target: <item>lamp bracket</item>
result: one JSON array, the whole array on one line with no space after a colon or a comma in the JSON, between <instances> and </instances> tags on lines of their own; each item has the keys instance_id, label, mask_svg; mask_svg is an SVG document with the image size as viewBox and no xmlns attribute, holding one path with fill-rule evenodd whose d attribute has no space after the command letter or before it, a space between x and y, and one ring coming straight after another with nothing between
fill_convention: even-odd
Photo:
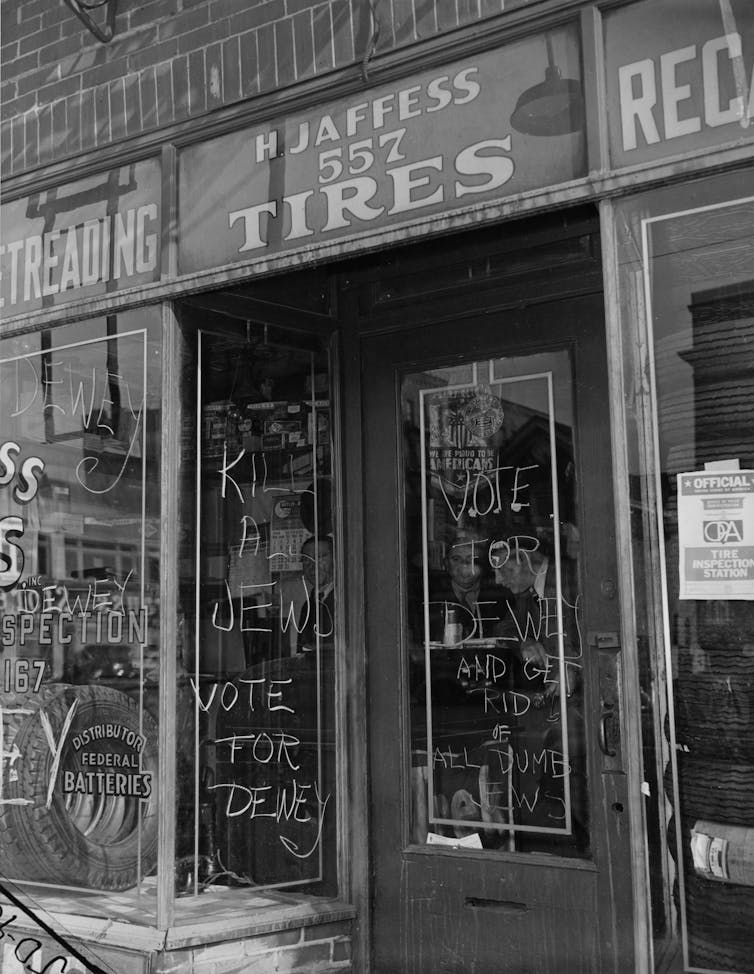
<instances>
[{"instance_id":1,"label":"lamp bracket","mask_svg":"<svg viewBox=\"0 0 754 974\"><path fill-rule=\"evenodd\" d=\"M101 42L108 43L113 39L115 32L115 22L118 0L92 0L88 2L84 0L63 0L66 4L76 15L90 32ZM92 15L92 11L102 7L106 7L106 18L104 24L97 23Z\"/></svg>"}]
</instances>

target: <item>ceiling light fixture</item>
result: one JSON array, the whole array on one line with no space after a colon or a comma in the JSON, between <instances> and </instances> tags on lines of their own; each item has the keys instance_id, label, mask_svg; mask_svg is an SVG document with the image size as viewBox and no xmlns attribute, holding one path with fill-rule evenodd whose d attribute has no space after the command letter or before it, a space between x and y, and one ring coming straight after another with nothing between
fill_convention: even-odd
<instances>
[{"instance_id":1,"label":"ceiling light fixture","mask_svg":"<svg viewBox=\"0 0 754 974\"><path fill-rule=\"evenodd\" d=\"M546 33L545 38L548 62L544 81L524 91L519 97L510 120L513 127L521 133L538 136L550 136L561 135L579 131L584 125L584 109L583 96L580 82L572 79L562 79L559 67L555 64L551 36Z\"/></svg>"}]
</instances>

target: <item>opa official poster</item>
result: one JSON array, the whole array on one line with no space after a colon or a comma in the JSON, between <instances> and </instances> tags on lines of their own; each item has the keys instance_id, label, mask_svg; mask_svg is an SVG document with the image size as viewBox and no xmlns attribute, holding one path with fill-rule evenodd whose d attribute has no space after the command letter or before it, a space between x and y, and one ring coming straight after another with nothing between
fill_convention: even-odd
<instances>
[{"instance_id":1,"label":"opa official poster","mask_svg":"<svg viewBox=\"0 0 754 974\"><path fill-rule=\"evenodd\" d=\"M754 600L754 469L716 472L707 471L684 473L678 476L678 510L680 599L707 599Z\"/></svg>"}]
</instances>

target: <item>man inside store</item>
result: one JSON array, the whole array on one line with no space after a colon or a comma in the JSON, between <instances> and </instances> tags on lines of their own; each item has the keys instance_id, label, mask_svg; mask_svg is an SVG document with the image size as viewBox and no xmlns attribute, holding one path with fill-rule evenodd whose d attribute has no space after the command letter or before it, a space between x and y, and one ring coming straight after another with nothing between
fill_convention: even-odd
<instances>
[{"instance_id":1,"label":"man inside store","mask_svg":"<svg viewBox=\"0 0 754 974\"><path fill-rule=\"evenodd\" d=\"M446 767L435 767L436 802L447 801L448 814L440 817L478 819L487 812L496 821L514 821L521 825L548 829L558 827L564 804L564 781L543 773L529 757L542 754L549 744L557 757L562 750L559 703L560 678L557 606L554 563L549 551L490 545L483 537L459 531L446 547L445 574L430 590L429 623L434 745L443 753L471 754L474 762L484 765L483 749L474 751L474 729L485 734L490 713L497 713L511 736L493 746L493 753L509 743L521 766L513 769L511 781L493 760L484 787ZM497 806L512 786L519 795L527 795L535 807L512 810ZM413 675L416 700L421 703L423 683L422 658ZM468 815L452 814L453 801L469 793ZM580 768L583 749L571 742L572 763ZM492 832L483 839L488 845L503 841L501 832ZM455 825L455 835L464 834L464 827ZM575 813L579 795L572 793Z\"/></svg>"},{"instance_id":2,"label":"man inside store","mask_svg":"<svg viewBox=\"0 0 754 974\"><path fill-rule=\"evenodd\" d=\"M318 641L320 647L333 645L335 611L334 610L334 552L332 538L312 536L305 541L301 548L303 581L306 589L306 596L300 609L295 633L297 653L310 652L317 649Z\"/></svg>"},{"instance_id":3,"label":"man inside store","mask_svg":"<svg viewBox=\"0 0 754 974\"><path fill-rule=\"evenodd\" d=\"M541 545L535 550L512 550L494 566L497 582L512 593L507 600L507 616L499 631L499 637L517 648L510 658L512 685L529 699L531 706L519 718L514 740L519 751L534 754L551 753L557 760L540 772L530 768L516 772L515 785L519 792L540 795L537 805L527 816L528 824L550 828L560 824L565 806L565 786L569 789L575 845L580 848L586 841L586 764L583 734L579 640L575 616L563 611L558 618L558 599L552 550ZM568 783L556 762L564 747L561 703L567 705ZM565 667L565 700L561 701L560 653L559 632L562 636ZM519 847L538 848L536 836L519 838ZM567 603L561 598L561 609L567 609Z\"/></svg>"},{"instance_id":4,"label":"man inside store","mask_svg":"<svg viewBox=\"0 0 754 974\"><path fill-rule=\"evenodd\" d=\"M515 680L516 684L534 693L534 705L539 706L559 694L559 676L557 636L559 629L557 614L557 597L553 563L542 546L534 550L514 549L506 552L505 558L493 558L496 581L508 592L503 620L497 634L517 647L516 658L521 669Z\"/></svg>"},{"instance_id":5,"label":"man inside store","mask_svg":"<svg viewBox=\"0 0 754 974\"><path fill-rule=\"evenodd\" d=\"M429 604L429 640L456 646L469 640L494 638L497 634L506 614L506 602L512 593L498 585L489 568L489 542L477 534L460 531L449 542L446 549L445 563L446 575L431 586Z\"/></svg>"}]
</instances>

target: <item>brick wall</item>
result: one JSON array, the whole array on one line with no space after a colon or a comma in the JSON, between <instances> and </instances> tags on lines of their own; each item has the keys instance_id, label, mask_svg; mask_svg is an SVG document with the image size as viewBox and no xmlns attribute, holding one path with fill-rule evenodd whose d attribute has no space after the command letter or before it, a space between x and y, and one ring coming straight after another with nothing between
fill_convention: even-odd
<instances>
[{"instance_id":1,"label":"brick wall","mask_svg":"<svg viewBox=\"0 0 754 974\"><path fill-rule=\"evenodd\" d=\"M281 931L242 940L167 952L160 955L153 965L154 974L279 974L351 974L351 942L348 922L330 922L322 924Z\"/></svg>"},{"instance_id":2,"label":"brick wall","mask_svg":"<svg viewBox=\"0 0 754 974\"><path fill-rule=\"evenodd\" d=\"M531 0L174 0L119 0L115 36L109 44L98 42L62 0L3 0L0 44L2 121L0 125L2 175L13 175L229 105L353 64L356 71L374 42L372 10L378 25L376 53L413 43L525 4Z\"/></svg>"}]
</instances>

